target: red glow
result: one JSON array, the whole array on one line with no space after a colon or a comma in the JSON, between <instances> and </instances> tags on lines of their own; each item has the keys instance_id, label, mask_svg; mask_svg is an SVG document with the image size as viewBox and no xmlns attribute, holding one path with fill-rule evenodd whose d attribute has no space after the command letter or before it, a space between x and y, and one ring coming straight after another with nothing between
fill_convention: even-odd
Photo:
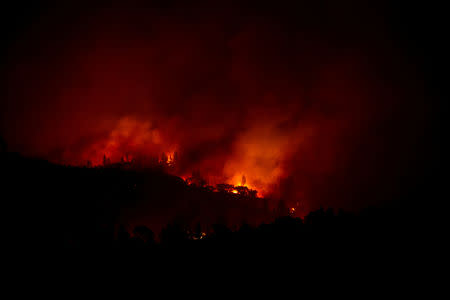
<instances>
[{"instance_id":1,"label":"red glow","mask_svg":"<svg viewBox=\"0 0 450 300\"><path fill-rule=\"evenodd\" d=\"M380 74L380 60L386 64L385 74L392 74L390 65L395 65L406 74L408 70L394 55L384 39L354 45L342 38L343 48L335 35L312 30L317 24L285 31L284 19L269 21L265 18L251 17L237 21L230 9L220 9L211 14L193 8L186 16L178 14L186 9L173 9L172 14L152 15L153 11L112 6L83 16L78 23L67 22L65 32L59 32L60 23L38 24L16 46L18 51L8 68L8 113L4 122L7 126L4 136L12 150L64 164L100 166L106 163L133 163L140 166L160 164L169 172L187 180L196 172L211 186L223 183L258 191L258 196L273 199L285 199L292 204L301 200L305 207L292 209L297 214L325 204L323 199L353 208L354 186L369 188L386 175L394 174L394 165L386 162L405 160L402 154L414 137L417 120L404 114L404 105L412 112L417 110L396 79L390 82ZM393 148L385 141L386 137L400 144ZM380 170L379 160L384 160L385 170ZM48 31L50 27L55 31L56 40ZM401 139L394 138L400 131ZM28 52L40 54L31 57Z\"/></svg>"}]
</instances>

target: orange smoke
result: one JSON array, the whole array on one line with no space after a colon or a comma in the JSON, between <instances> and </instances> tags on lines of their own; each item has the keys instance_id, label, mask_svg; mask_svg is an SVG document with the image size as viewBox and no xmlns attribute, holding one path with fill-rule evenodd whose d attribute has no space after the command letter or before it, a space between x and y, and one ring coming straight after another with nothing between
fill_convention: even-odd
<instances>
[{"instance_id":1,"label":"orange smoke","mask_svg":"<svg viewBox=\"0 0 450 300\"><path fill-rule=\"evenodd\" d=\"M281 120L276 116L272 116L272 119L255 122L252 127L245 131L238 137L234 143L233 151L225 163L223 171L223 177L228 178L227 182L236 186L244 186L258 191L260 195L267 195L271 193L280 180L286 175L285 162L290 160L295 151L296 151L312 132L309 128L299 128L281 129L277 128L277 124Z\"/></svg>"},{"instance_id":2,"label":"orange smoke","mask_svg":"<svg viewBox=\"0 0 450 300\"><path fill-rule=\"evenodd\" d=\"M376 14L363 19L352 12L344 23L327 14L334 9L325 9L323 19L331 22L317 22L318 18L301 18L291 15L268 18L250 17L236 4L226 1L233 9L208 8L202 4L187 9L177 2L170 8L158 10L120 4L94 9L74 9L75 18L61 18L59 12L31 27L9 50L11 59L7 66L6 97L1 110L3 129L2 135L11 150L65 164L98 166L107 163L158 164L171 167L167 170L187 180L195 171L210 185L225 183L257 190L260 196L279 198L308 202L316 207L335 201L340 206L355 207L356 199L368 197L363 191L381 190L387 174L393 174L405 164L421 129L422 99L416 98L416 83L410 61L402 61L383 34L365 34L374 28L384 28L385 20ZM357 24L354 34L348 34L345 24ZM273 5L262 10L272 15ZM354 189L361 189L362 197L356 194ZM359 33L363 33L364 40L358 41ZM255 11L250 4L247 11Z\"/></svg>"},{"instance_id":3,"label":"orange smoke","mask_svg":"<svg viewBox=\"0 0 450 300\"><path fill-rule=\"evenodd\" d=\"M143 160L143 163L148 163L150 159L156 156L159 162L163 162L171 165L174 161L176 147L165 142L161 135L159 130L153 127L151 122L146 120L141 120L134 117L127 116L118 120L116 125L111 131L106 138L94 143L84 150L82 157L83 162L89 161L94 166L103 164L103 158L106 157L111 163L122 162L130 162L134 159L138 159ZM168 152L167 149L173 149Z\"/></svg>"},{"instance_id":4,"label":"orange smoke","mask_svg":"<svg viewBox=\"0 0 450 300\"><path fill-rule=\"evenodd\" d=\"M261 127L254 127L245 131L236 139L231 153L225 157L221 174L214 174L199 170L206 181L211 184L227 183L237 187L242 186L253 190L257 190L260 197L267 195L285 173L283 162L291 156L292 149L297 147L302 139L297 139L294 144L291 140L292 132L281 134L274 129L273 121ZM128 116L119 119L105 139L96 142L85 149L82 155L82 160L86 163L96 166L104 164L105 157L110 163L129 162L139 159L139 163L146 164L153 161L170 166L178 164L178 154L183 157L183 149L177 150L178 146L165 142L169 139L162 135L159 129L152 126L152 122L147 120L141 120L135 117ZM175 175L185 177L202 166L194 164L180 172L174 171Z\"/></svg>"}]
</instances>

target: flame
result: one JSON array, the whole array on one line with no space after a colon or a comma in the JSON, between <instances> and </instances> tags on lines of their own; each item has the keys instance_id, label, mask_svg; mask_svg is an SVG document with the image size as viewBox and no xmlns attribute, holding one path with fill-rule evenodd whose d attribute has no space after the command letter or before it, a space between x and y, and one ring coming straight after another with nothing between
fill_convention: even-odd
<instances>
[{"instance_id":1,"label":"flame","mask_svg":"<svg viewBox=\"0 0 450 300\"><path fill-rule=\"evenodd\" d=\"M167 162L168 164L172 164L174 161L174 153L172 152L168 152L167 154L166 152L167 158Z\"/></svg>"},{"instance_id":2,"label":"flame","mask_svg":"<svg viewBox=\"0 0 450 300\"><path fill-rule=\"evenodd\" d=\"M258 191L258 196L262 197L271 193L273 188L286 173L285 166L285 161L290 158L298 147L311 133L308 127L301 128L295 133L297 137L294 141L291 137L292 133L288 134L277 128L278 117L274 116L274 119L266 119L264 123L246 130L235 140L232 154L226 162L223 171L224 175L229 178L228 183L238 186L244 186L250 189ZM260 113L257 118L260 118Z\"/></svg>"},{"instance_id":3,"label":"flame","mask_svg":"<svg viewBox=\"0 0 450 300\"><path fill-rule=\"evenodd\" d=\"M162 163L169 165L173 165L175 162L175 151L165 151L161 157L160 156L159 162Z\"/></svg>"},{"instance_id":4,"label":"flame","mask_svg":"<svg viewBox=\"0 0 450 300\"><path fill-rule=\"evenodd\" d=\"M87 162L95 167L103 164L105 158L112 163L127 162L131 162L135 159L140 158L149 159L152 157L156 158L157 162L169 165L174 165L176 158L176 153L178 146L170 143L164 139L159 129L155 128L152 122L148 120L141 120L131 116L120 118L106 137L92 144L85 150L81 156L82 161Z\"/></svg>"},{"instance_id":5,"label":"flame","mask_svg":"<svg viewBox=\"0 0 450 300\"><path fill-rule=\"evenodd\" d=\"M259 197L263 197L262 191L261 193L256 186L251 183L253 181L249 181L245 175L244 172L237 172L231 179L226 182L236 187L245 187L249 189L250 190L256 190L257 192L257 196ZM239 192L236 190L231 191L236 194Z\"/></svg>"},{"instance_id":6,"label":"flame","mask_svg":"<svg viewBox=\"0 0 450 300\"><path fill-rule=\"evenodd\" d=\"M178 146L167 142L168 137L163 135L160 129L155 128L151 121L138 119L130 116L119 119L105 140L99 141L86 150L84 157L85 161L89 161L88 165L96 166L105 164L105 161L109 163L128 163L143 157L155 157L157 163L171 167L169 171L175 175L180 176L186 181L192 169L184 170L179 174L172 167L177 166L178 160L177 156ZM281 144L272 138L274 145L270 145L264 142L266 135L262 140L249 131L237 143L233 151L225 160L222 174L210 173L206 172L201 174L208 183L214 185L221 183L226 183L236 187L243 187L257 191L257 197L264 197L269 189L269 185L281 175L282 171L276 160L280 150L276 147ZM238 194L239 190L235 189L231 193ZM241 141L251 141L245 144ZM209 164L215 164L213 159ZM190 166L194 169L198 166Z\"/></svg>"}]
</instances>

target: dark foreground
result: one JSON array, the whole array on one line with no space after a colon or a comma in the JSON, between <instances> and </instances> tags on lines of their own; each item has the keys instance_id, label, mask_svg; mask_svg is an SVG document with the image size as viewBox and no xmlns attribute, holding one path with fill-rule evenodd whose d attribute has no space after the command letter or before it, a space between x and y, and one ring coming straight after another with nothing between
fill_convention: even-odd
<instances>
[{"instance_id":1,"label":"dark foreground","mask_svg":"<svg viewBox=\"0 0 450 300\"><path fill-rule=\"evenodd\" d=\"M258 199L262 205L250 206L246 197L238 199L226 193L209 192L204 189L188 186L179 178L156 171L137 172L118 168L77 168L54 165L40 160L25 159L16 154L2 153L3 187L2 216L7 228L4 239L8 247L28 251L48 249L52 251L59 249L103 250L143 254L149 259L157 259L164 255L187 259L190 254L214 256L217 252L238 256L258 254L277 255L287 264L301 258L328 257L341 254L349 258L358 256L373 260L382 255L405 257L405 251L412 240L421 243L418 237L421 229L419 219L394 205L367 209L357 214L331 209L318 209L301 219L281 210L269 212L262 199ZM235 218L241 221L239 226L229 226L230 222L217 222L222 215L216 213L225 209L247 213L249 222L242 222L242 214ZM186 213L184 218L170 215L165 220L162 216L165 212L174 210ZM149 206L142 204L142 198L159 199ZM142 223L145 216L154 217L158 222ZM136 188L135 184L153 187L150 191ZM211 201L218 202L212 209L207 204ZM159 226L161 231L150 230ZM191 205L196 209L190 211Z\"/></svg>"}]
</instances>

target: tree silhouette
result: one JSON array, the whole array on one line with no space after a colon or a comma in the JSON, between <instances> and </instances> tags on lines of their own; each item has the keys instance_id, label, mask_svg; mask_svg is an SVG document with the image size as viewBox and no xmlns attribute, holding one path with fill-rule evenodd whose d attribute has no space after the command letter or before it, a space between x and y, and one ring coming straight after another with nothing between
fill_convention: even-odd
<instances>
[{"instance_id":1,"label":"tree silhouette","mask_svg":"<svg viewBox=\"0 0 450 300\"><path fill-rule=\"evenodd\" d=\"M143 246L152 246L155 244L154 235L153 231L148 228L149 227L143 226L136 226L134 230L133 231L134 238L140 240Z\"/></svg>"},{"instance_id":2,"label":"tree silhouette","mask_svg":"<svg viewBox=\"0 0 450 300\"><path fill-rule=\"evenodd\" d=\"M0 153L8 151L7 150L7 146L6 142L3 138L3 137L0 136Z\"/></svg>"}]
</instances>

